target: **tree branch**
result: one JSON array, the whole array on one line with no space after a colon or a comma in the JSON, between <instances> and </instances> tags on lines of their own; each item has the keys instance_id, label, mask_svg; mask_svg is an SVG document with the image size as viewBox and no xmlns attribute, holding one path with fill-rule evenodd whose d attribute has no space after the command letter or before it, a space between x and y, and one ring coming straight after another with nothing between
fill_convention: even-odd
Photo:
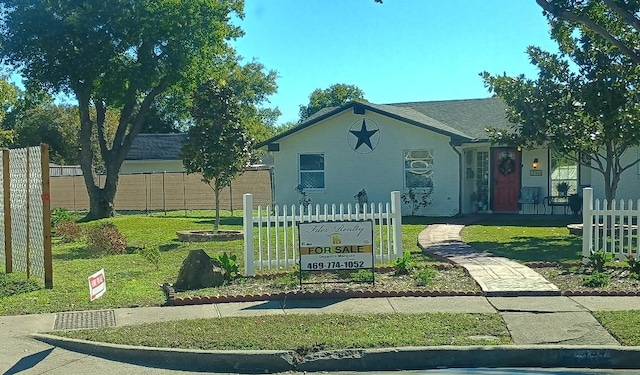
<instances>
[{"instance_id":1,"label":"tree branch","mask_svg":"<svg viewBox=\"0 0 640 375\"><path fill-rule=\"evenodd\" d=\"M623 18L624 21L638 32L640 32L640 20L632 13L625 9L616 2L611 0L603 0L603 3L606 5L616 13Z\"/></svg>"},{"instance_id":2,"label":"tree branch","mask_svg":"<svg viewBox=\"0 0 640 375\"><path fill-rule=\"evenodd\" d=\"M640 56L623 42L615 37L604 28L588 17L576 14L567 9L552 4L546 0L536 0L539 6L559 19L580 23L601 36L616 47L624 54L628 56L635 63L640 65Z\"/></svg>"}]
</instances>

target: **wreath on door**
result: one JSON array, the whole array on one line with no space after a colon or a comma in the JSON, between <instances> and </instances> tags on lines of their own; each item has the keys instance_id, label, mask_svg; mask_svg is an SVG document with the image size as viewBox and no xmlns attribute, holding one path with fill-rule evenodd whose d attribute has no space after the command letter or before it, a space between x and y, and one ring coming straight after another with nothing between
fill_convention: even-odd
<instances>
[{"instance_id":1,"label":"wreath on door","mask_svg":"<svg viewBox=\"0 0 640 375\"><path fill-rule=\"evenodd\" d=\"M515 160L507 156L501 159L498 166L499 172L503 175L508 175L514 172L515 170Z\"/></svg>"}]
</instances>

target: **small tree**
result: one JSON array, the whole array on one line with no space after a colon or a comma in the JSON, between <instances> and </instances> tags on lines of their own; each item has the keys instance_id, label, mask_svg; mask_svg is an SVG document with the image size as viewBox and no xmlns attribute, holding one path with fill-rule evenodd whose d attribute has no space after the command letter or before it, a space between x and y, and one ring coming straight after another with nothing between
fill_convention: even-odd
<instances>
[{"instance_id":1,"label":"small tree","mask_svg":"<svg viewBox=\"0 0 640 375\"><path fill-rule=\"evenodd\" d=\"M202 181L206 183L213 189L215 197L216 216L214 226L214 231L218 231L220 222L219 203L219 196L222 189L230 185L233 179L243 173L245 168L251 160L251 149L252 143L241 124L240 117L241 107L232 89L213 81L209 81L198 88L193 99L193 107L189 110L194 123L188 132L188 138L182 149L184 165L187 173L201 173L203 177Z\"/></svg>"}]
</instances>

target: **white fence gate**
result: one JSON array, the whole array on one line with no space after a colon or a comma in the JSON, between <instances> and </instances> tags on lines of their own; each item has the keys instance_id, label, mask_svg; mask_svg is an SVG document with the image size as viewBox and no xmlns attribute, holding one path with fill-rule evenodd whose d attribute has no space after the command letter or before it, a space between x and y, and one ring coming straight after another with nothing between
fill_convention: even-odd
<instances>
[{"instance_id":1,"label":"white fence gate","mask_svg":"<svg viewBox=\"0 0 640 375\"><path fill-rule=\"evenodd\" d=\"M640 254L640 243L637 236L638 217L640 216L640 200L635 201L628 200L626 205L624 200L607 202L608 201L593 200L593 188L584 188L583 193L583 235L582 250L583 258L588 258L592 251L602 250L606 253L610 253L620 260L632 253Z\"/></svg>"},{"instance_id":2,"label":"white fence gate","mask_svg":"<svg viewBox=\"0 0 640 375\"><path fill-rule=\"evenodd\" d=\"M297 265L299 261L297 223L305 222L368 220L374 220L374 250L377 262L393 261L398 258L403 256L402 237L402 222L400 196L399 191L393 191L391 195L391 201L387 203L372 203L364 205L340 204L309 206L306 210L303 205L279 206L258 206L256 216L253 210L253 195L244 193L243 200L243 216L245 267L245 274L252 277L256 271L286 269Z\"/></svg>"}]
</instances>

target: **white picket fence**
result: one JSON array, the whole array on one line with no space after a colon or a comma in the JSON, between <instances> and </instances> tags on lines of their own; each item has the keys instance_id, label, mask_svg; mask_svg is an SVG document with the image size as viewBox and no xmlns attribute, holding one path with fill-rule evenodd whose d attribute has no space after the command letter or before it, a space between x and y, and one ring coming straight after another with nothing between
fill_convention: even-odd
<instances>
[{"instance_id":1,"label":"white picket fence","mask_svg":"<svg viewBox=\"0 0 640 375\"><path fill-rule=\"evenodd\" d=\"M402 237L402 222L400 196L400 192L395 191L391 193L391 202L383 203L372 203L364 205L340 204L310 206L306 209L302 206L293 205L289 206L258 206L256 216L253 209L253 195L244 193L243 200L244 258L245 273L248 276L252 276L258 271L287 269L299 263L299 251L297 223L304 222L343 221L374 220L374 250L377 262L387 262L403 256Z\"/></svg>"},{"instance_id":2,"label":"white picket fence","mask_svg":"<svg viewBox=\"0 0 640 375\"><path fill-rule=\"evenodd\" d=\"M607 253L611 253L619 260L625 259L631 253L640 254L640 241L638 241L638 219L640 215L640 199L635 202L628 200L625 204L625 200L607 202L607 200L593 200L593 188L584 188L583 193L583 237L582 250L583 258L588 258L592 251L602 250Z\"/></svg>"}]
</instances>

